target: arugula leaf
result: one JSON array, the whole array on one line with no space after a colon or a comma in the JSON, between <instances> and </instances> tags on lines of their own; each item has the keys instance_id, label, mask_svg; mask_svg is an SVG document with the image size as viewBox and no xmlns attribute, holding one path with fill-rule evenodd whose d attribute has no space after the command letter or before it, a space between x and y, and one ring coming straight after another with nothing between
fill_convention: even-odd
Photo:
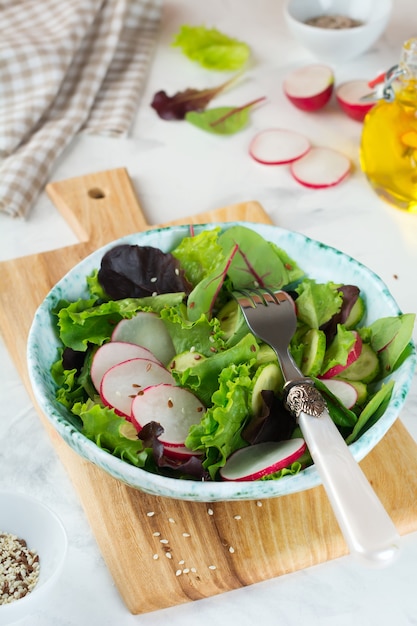
<instances>
[{"instance_id":1,"label":"arugula leaf","mask_svg":"<svg viewBox=\"0 0 417 626\"><path fill-rule=\"evenodd\" d=\"M180 47L183 53L190 59L198 63L207 69L225 71L232 71L240 68L248 61L250 54L250 49L247 44L222 33L214 28L209 29L204 26L196 26L182 25L178 34L175 37L172 43L172 47Z\"/></svg>"},{"instance_id":2,"label":"arugula leaf","mask_svg":"<svg viewBox=\"0 0 417 626\"><path fill-rule=\"evenodd\" d=\"M247 126L249 119L250 109L258 103L264 100L264 96L239 107L220 107L206 110L202 112L190 112L186 114L185 119L192 124L200 129L210 133L222 135L229 135L234 134Z\"/></svg>"},{"instance_id":3,"label":"arugula leaf","mask_svg":"<svg viewBox=\"0 0 417 626\"><path fill-rule=\"evenodd\" d=\"M200 90L192 88L189 88L181 92L178 92L172 96L168 96L164 90L159 91L155 94L151 103L151 107L156 111L160 118L168 121L173 120L183 120L189 112L196 111L203 111L207 106L211 100L224 90L240 76L240 73L220 85L213 88L209 88Z\"/></svg>"}]
</instances>

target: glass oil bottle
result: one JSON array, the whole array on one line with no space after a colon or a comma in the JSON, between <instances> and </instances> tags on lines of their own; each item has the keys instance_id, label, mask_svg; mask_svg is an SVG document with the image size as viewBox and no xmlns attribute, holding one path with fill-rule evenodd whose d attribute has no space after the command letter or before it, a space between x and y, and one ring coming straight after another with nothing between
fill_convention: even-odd
<instances>
[{"instance_id":1,"label":"glass oil bottle","mask_svg":"<svg viewBox=\"0 0 417 626\"><path fill-rule=\"evenodd\" d=\"M385 76L381 93L382 97L368 113L364 121L361 141L360 156L361 167L371 185L379 196L396 207L417 214L417 37L404 42L399 65L393 67Z\"/></svg>"}]
</instances>

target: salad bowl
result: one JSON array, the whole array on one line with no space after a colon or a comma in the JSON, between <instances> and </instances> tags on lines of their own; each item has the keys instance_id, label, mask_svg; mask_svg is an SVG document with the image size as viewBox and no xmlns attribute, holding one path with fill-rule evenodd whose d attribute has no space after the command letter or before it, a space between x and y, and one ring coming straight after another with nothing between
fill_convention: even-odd
<instances>
[{"instance_id":1,"label":"salad bowl","mask_svg":"<svg viewBox=\"0 0 417 626\"><path fill-rule=\"evenodd\" d=\"M313 464L293 475L285 476L277 480L221 481L179 479L147 471L109 453L83 434L69 410L56 399L57 386L51 374L51 366L56 360L60 342L52 312L60 301L74 302L88 296L86 278L99 268L104 254L115 246L123 244L149 246L168 253L190 234L188 226L171 226L129 235L100 248L78 264L55 285L37 310L29 333L27 355L29 374L35 397L41 410L58 433L77 454L101 468L110 475L131 487L153 495L184 500L206 502L261 499L286 495L309 489L320 484L320 478ZM366 303L366 316L362 323L368 325L380 318L400 315L401 311L383 281L364 265L336 249L292 231L269 225L239 222L225 224L216 223L194 226L194 234L217 228L224 230L237 226L247 227L282 249L312 278L320 282L357 285ZM407 348L407 354L400 365L384 381L390 380L394 382L393 392L384 412L372 426L349 446L356 461L362 460L384 436L398 417L410 387L416 363L416 351L411 341Z\"/></svg>"}]
</instances>

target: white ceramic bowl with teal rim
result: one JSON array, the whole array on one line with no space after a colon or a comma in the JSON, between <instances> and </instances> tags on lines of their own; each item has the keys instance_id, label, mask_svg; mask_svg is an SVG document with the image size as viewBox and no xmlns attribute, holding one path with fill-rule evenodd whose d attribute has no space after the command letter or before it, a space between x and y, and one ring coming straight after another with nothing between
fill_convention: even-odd
<instances>
[{"instance_id":1,"label":"white ceramic bowl with teal rim","mask_svg":"<svg viewBox=\"0 0 417 626\"><path fill-rule=\"evenodd\" d=\"M70 447L82 457L92 462L117 479L132 487L154 495L201 502L261 499L286 495L312 488L321 482L314 466L310 466L296 475L284 477L276 481L228 482L204 482L171 478L153 474L129 464L104 451L78 431L71 421L71 413L55 399L56 386L50 374L50 366L56 359L59 342L54 327L51 311L59 300L64 299L71 301L87 296L85 279L94 269L99 268L103 254L109 249L121 243L154 246L166 252L176 247L182 238L189 235L189 226L176 226L154 229L124 237L107 245L96 251L77 265L55 285L37 310L29 335L27 356L29 373L35 396L44 414ZM319 281L329 281L354 284L359 287L366 301L367 313L366 324L385 316L398 315L401 311L383 281L368 268L340 251L297 233L274 226L240 222L285 250L312 277ZM395 382L394 392L383 416L357 441L351 444L351 451L357 461L363 459L382 438L398 417L410 387L416 363L415 347L410 345L410 354L398 370L390 376ZM236 223L199 225L194 227L195 233L216 227L227 228Z\"/></svg>"}]
</instances>

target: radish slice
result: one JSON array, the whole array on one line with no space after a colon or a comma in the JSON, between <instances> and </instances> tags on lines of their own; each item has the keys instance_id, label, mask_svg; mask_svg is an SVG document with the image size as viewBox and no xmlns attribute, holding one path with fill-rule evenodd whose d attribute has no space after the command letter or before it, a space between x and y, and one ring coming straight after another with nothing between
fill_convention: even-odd
<instances>
[{"instance_id":1,"label":"radish slice","mask_svg":"<svg viewBox=\"0 0 417 626\"><path fill-rule=\"evenodd\" d=\"M252 158L260 163L268 165L278 165L292 162L307 153L311 146L309 140L304 136L296 132L277 128L271 128L260 132L254 137L249 147L249 153Z\"/></svg>"},{"instance_id":2,"label":"radish slice","mask_svg":"<svg viewBox=\"0 0 417 626\"><path fill-rule=\"evenodd\" d=\"M124 361L135 358L146 358L154 361L162 365L162 364L148 349L138 345L130 343L113 341L103 344L96 352L92 361L90 373L92 381L97 391L100 391L100 387L103 376L113 366Z\"/></svg>"},{"instance_id":3,"label":"radish slice","mask_svg":"<svg viewBox=\"0 0 417 626\"><path fill-rule=\"evenodd\" d=\"M118 364L110 368L103 376L100 388L100 395L103 403L115 409L117 413L130 419L133 399L146 388L152 385L156 385L162 383L174 383L172 375L166 368L151 360L140 358L134 358Z\"/></svg>"},{"instance_id":4,"label":"radish slice","mask_svg":"<svg viewBox=\"0 0 417 626\"><path fill-rule=\"evenodd\" d=\"M165 430L159 438L162 443L172 447L178 446L182 448L191 426L200 422L205 410L204 406L196 396L188 390L171 384L160 384L155 386L150 386L134 398L131 407L131 421L140 431L146 424L152 421L157 421Z\"/></svg>"},{"instance_id":5,"label":"radish slice","mask_svg":"<svg viewBox=\"0 0 417 626\"><path fill-rule=\"evenodd\" d=\"M291 164L290 169L292 175L296 181L305 186L311 188L325 188L336 185L346 178L349 174L351 170L351 161L344 154L329 148L317 147L311 149L307 154Z\"/></svg>"},{"instance_id":6,"label":"radish slice","mask_svg":"<svg viewBox=\"0 0 417 626\"><path fill-rule=\"evenodd\" d=\"M155 313L147 312L139 312L133 318L121 320L116 326L111 337L111 341L120 341L138 344L150 350L156 358L164 364L169 363L175 354L175 350L170 336L164 323Z\"/></svg>"},{"instance_id":7,"label":"radish slice","mask_svg":"<svg viewBox=\"0 0 417 626\"><path fill-rule=\"evenodd\" d=\"M171 446L164 443L164 453L167 457L178 460L183 461L188 459L194 456L201 456L202 454L201 452L197 451L190 450L190 449L183 445Z\"/></svg>"},{"instance_id":8,"label":"radish slice","mask_svg":"<svg viewBox=\"0 0 417 626\"><path fill-rule=\"evenodd\" d=\"M332 94L334 85L334 77L332 69L326 65L316 64L297 69L285 78L283 85L284 93L295 106L303 110L310 112L317 110L325 106L329 100Z\"/></svg>"},{"instance_id":9,"label":"radish slice","mask_svg":"<svg viewBox=\"0 0 417 626\"><path fill-rule=\"evenodd\" d=\"M358 393L355 387L351 384L345 381L332 379L322 380L332 394L337 397L346 408L350 409L356 404L358 397Z\"/></svg>"},{"instance_id":10,"label":"radish slice","mask_svg":"<svg viewBox=\"0 0 417 626\"><path fill-rule=\"evenodd\" d=\"M249 481L256 480L290 465L300 457L306 449L306 444L303 438L295 438L289 440L278 442L265 442L253 445L240 449L235 452L228 458L224 467L220 469L220 474L224 480L233 481Z\"/></svg>"},{"instance_id":11,"label":"radish slice","mask_svg":"<svg viewBox=\"0 0 417 626\"><path fill-rule=\"evenodd\" d=\"M375 104L375 102L370 102L362 101L361 98L366 95L369 95L370 91L368 82L364 80L353 80L341 84L336 90L336 99L341 108L348 116L357 121L362 122L368 112Z\"/></svg>"},{"instance_id":12,"label":"radish slice","mask_svg":"<svg viewBox=\"0 0 417 626\"><path fill-rule=\"evenodd\" d=\"M362 340L358 332L352 331L355 335L356 339L348 355L347 359L346 364L339 364L332 367L319 376L322 379L329 379L341 374L343 371L358 359L362 351Z\"/></svg>"}]
</instances>

